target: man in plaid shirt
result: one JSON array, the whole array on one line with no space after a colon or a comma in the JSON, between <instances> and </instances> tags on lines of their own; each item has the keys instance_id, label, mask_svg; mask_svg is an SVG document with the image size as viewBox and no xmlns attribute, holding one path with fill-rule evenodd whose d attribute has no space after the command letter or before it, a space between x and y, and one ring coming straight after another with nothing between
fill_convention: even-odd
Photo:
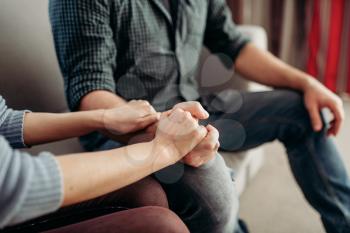
<instances>
[{"instance_id":1,"label":"man in plaid shirt","mask_svg":"<svg viewBox=\"0 0 350 233\"><path fill-rule=\"evenodd\" d=\"M64 77L66 96L72 111L115 107L134 99L147 99L157 111L165 111L184 101L200 101L211 115L202 123L210 123L220 131L221 148L228 151L246 150L277 139L285 145L293 173L306 198L319 213L328 232L350 232L350 183L339 153L329 137L338 133L344 116L341 100L310 76L282 62L267 52L261 51L240 34L232 21L230 11L224 0L50 0L50 15L59 64ZM184 161L185 166L176 165L154 176L159 179L168 196L170 208L180 216L192 232L232 232L241 230L237 223L238 202L229 173L220 155L216 155L218 134L214 127L208 126L208 135ZM212 93L199 97L195 78L201 50L205 45L212 53L230 58L232 62L224 62L228 66L233 66L244 78L281 89L260 93L235 93L227 91L218 94ZM83 145L89 150L108 149L122 145L99 133L95 133L82 138ZM334 119L327 128L320 111L325 106L333 113ZM198 104L196 111L205 115ZM152 133L152 126L145 130Z\"/></svg>"}]
</instances>

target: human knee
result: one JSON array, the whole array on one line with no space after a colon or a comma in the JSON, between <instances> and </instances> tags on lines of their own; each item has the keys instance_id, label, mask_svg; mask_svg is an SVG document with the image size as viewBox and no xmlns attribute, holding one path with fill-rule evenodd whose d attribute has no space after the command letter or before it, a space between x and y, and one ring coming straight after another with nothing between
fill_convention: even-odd
<instances>
[{"instance_id":1,"label":"human knee","mask_svg":"<svg viewBox=\"0 0 350 233\"><path fill-rule=\"evenodd\" d=\"M167 208L168 208L168 202L166 194L161 186L158 182L153 179L149 179L144 181L142 190L138 191L139 197L140 205L157 206Z\"/></svg>"},{"instance_id":2,"label":"human knee","mask_svg":"<svg viewBox=\"0 0 350 233\"><path fill-rule=\"evenodd\" d=\"M233 232L235 224L237 220L238 216L239 204L238 195L236 191L235 187L228 169L224 162L222 157L218 156L211 166L206 167L208 180L204 181L207 185L208 189L203 191L203 193L198 201L199 208L202 213L203 224L207 224L207 230L214 233L218 232L222 233L229 232ZM211 182L215 181L215 183Z\"/></svg>"},{"instance_id":3,"label":"human knee","mask_svg":"<svg viewBox=\"0 0 350 233\"><path fill-rule=\"evenodd\" d=\"M309 114L305 106L303 96L301 93L295 91L285 90L281 90L276 93L276 102L274 106L277 112L276 115L277 122L281 123L280 124L280 131L278 137L282 142L298 141L313 132Z\"/></svg>"},{"instance_id":4,"label":"human knee","mask_svg":"<svg viewBox=\"0 0 350 233\"><path fill-rule=\"evenodd\" d=\"M211 209L212 213L210 222L214 223L213 224L213 232L232 232L233 229L238 218L239 203L237 194L236 193L232 193L229 195L220 195L220 191L217 192L219 193L218 198L222 200L215 209Z\"/></svg>"},{"instance_id":5,"label":"human knee","mask_svg":"<svg viewBox=\"0 0 350 233\"><path fill-rule=\"evenodd\" d=\"M123 203L128 207L134 208L146 206L156 206L161 207L168 208L168 202L167 197L163 189L159 183L155 179L148 177L144 179L123 189L123 190L119 191Z\"/></svg>"},{"instance_id":6,"label":"human knee","mask_svg":"<svg viewBox=\"0 0 350 233\"><path fill-rule=\"evenodd\" d=\"M279 91L275 91L275 100L273 104L273 106L283 117L283 113L284 114L289 117L299 117L305 114L306 109L304 104L303 97L302 93L296 91L288 90L277 90Z\"/></svg>"},{"instance_id":7,"label":"human knee","mask_svg":"<svg viewBox=\"0 0 350 233\"><path fill-rule=\"evenodd\" d=\"M156 233L160 232L175 233L189 233L188 229L181 219L173 212L168 209L160 207L147 207L148 215L151 219L149 219L150 222L152 226L150 228L147 232L148 233Z\"/></svg>"}]
</instances>

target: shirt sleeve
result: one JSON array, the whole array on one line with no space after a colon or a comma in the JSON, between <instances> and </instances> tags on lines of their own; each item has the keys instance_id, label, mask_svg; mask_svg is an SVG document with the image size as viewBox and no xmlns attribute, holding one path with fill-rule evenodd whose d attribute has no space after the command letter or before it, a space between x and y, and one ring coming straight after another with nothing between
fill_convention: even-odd
<instances>
[{"instance_id":1,"label":"shirt sleeve","mask_svg":"<svg viewBox=\"0 0 350 233\"><path fill-rule=\"evenodd\" d=\"M43 153L38 156L34 157L26 153L12 149L4 137L0 136L0 225L0 229L5 227L14 225L52 212L58 209L61 205L63 201L63 182L59 167L53 156L49 153Z\"/></svg>"},{"instance_id":2,"label":"shirt sleeve","mask_svg":"<svg viewBox=\"0 0 350 233\"><path fill-rule=\"evenodd\" d=\"M4 99L0 96L0 135L4 136L9 142L12 147L17 148L22 148L26 147L23 136L23 131L24 117L25 113L30 111L16 111L11 109L6 106L6 103Z\"/></svg>"},{"instance_id":3,"label":"shirt sleeve","mask_svg":"<svg viewBox=\"0 0 350 233\"><path fill-rule=\"evenodd\" d=\"M112 75L116 65L116 56L117 52L113 36L114 34L110 24L112 19L110 13L110 1L106 0L83 1L79 0L50 0L49 10L56 51L60 66L65 82L65 91L69 106L72 111L77 110L80 104L81 99L87 94L95 90L105 90L115 92L115 83Z\"/></svg>"},{"instance_id":4,"label":"shirt sleeve","mask_svg":"<svg viewBox=\"0 0 350 233\"><path fill-rule=\"evenodd\" d=\"M205 33L204 42L205 46L213 53L218 55L223 54L232 59L234 63L243 47L249 42L249 39L241 34L238 30L232 19L232 15L230 10L225 0L209 0L207 20L207 24Z\"/></svg>"}]
</instances>

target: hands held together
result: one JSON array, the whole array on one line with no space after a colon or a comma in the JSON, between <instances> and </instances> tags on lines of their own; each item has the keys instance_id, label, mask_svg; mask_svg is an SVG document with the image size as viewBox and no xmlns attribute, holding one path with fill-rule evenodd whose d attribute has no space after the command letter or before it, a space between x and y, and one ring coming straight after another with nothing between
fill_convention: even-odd
<instances>
[{"instance_id":1,"label":"hands held together","mask_svg":"<svg viewBox=\"0 0 350 233\"><path fill-rule=\"evenodd\" d=\"M206 163L215 157L219 147L219 133L213 126L209 125L205 127L198 124L198 120L208 119L209 113L202 107L200 103L194 101L181 103L174 106L173 109L161 114L156 112L152 106L146 101L138 100L136 101L131 101L117 108L106 110L103 115L103 122L106 129L111 132L117 134L126 134L131 133L145 129L148 133L153 134L153 140L156 145L165 148L168 153L164 153L169 157L171 163L181 161L190 166L198 167Z\"/></svg>"},{"instance_id":2,"label":"hands held together","mask_svg":"<svg viewBox=\"0 0 350 233\"><path fill-rule=\"evenodd\" d=\"M163 138L171 138L174 142L169 144L177 149L180 159L186 164L195 167L199 167L214 158L219 148L219 132L213 126L209 125L205 127L198 124L198 120L208 119L209 115L199 103L191 101L193 102L186 102L175 105L173 109L164 113L159 122L156 135L156 140L158 137ZM176 131L169 131L166 125L174 127L178 130ZM178 140L183 142L179 144L175 142L179 141Z\"/></svg>"}]
</instances>

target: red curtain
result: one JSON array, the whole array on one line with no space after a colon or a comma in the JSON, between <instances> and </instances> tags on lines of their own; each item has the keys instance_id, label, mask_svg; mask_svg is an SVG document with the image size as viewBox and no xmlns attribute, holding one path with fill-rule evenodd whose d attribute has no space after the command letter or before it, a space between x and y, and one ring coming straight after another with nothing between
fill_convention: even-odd
<instances>
[{"instance_id":1,"label":"red curtain","mask_svg":"<svg viewBox=\"0 0 350 233\"><path fill-rule=\"evenodd\" d=\"M310 31L310 35L308 39L309 53L309 55L307 63L307 70L309 74L317 78L318 74L317 59L317 55L320 45L320 0L314 0L313 10L312 15L311 27Z\"/></svg>"},{"instance_id":2,"label":"red curtain","mask_svg":"<svg viewBox=\"0 0 350 233\"><path fill-rule=\"evenodd\" d=\"M309 54L307 64L307 72L323 81L326 86L331 90L335 92L342 92L346 91L350 94L350 73L349 69L350 51L349 37L350 27L346 27L348 24L350 5L348 0L334 0L327 2L320 0L308 0L311 1L310 7L311 17L311 26L309 30L308 43L309 41ZM320 51L320 41L325 39L327 43L326 54L322 54ZM331 6L325 10L321 11L321 4L328 4ZM320 21L321 17L326 17L326 20Z\"/></svg>"}]
</instances>

